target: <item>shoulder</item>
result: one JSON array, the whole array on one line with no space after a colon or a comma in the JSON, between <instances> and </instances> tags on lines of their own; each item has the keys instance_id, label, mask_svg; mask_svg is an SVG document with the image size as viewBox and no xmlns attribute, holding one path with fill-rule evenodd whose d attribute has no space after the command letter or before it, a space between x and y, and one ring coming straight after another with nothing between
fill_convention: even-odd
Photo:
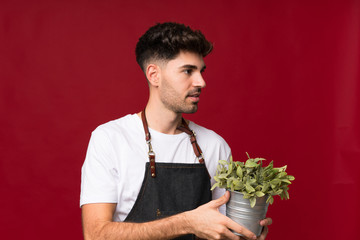
<instances>
[{"instance_id":1,"label":"shoulder","mask_svg":"<svg viewBox=\"0 0 360 240\"><path fill-rule=\"evenodd\" d=\"M195 132L197 141L200 147L203 152L206 163L207 168L211 177L215 175L219 159L220 160L226 160L230 158L231 154L231 150L229 146L225 140L218 134L214 131L206 128L194 123L195 122L190 122L189 127ZM214 184L214 180L212 178L212 184Z\"/></svg>"},{"instance_id":2,"label":"shoulder","mask_svg":"<svg viewBox=\"0 0 360 240\"><path fill-rule=\"evenodd\" d=\"M199 125L195 123L190 121L189 124L190 129L191 129L195 132L197 141L204 152L210 152L214 154L215 152L223 158L223 159L228 157L231 153L231 150L227 142L218 134L214 131Z\"/></svg>"},{"instance_id":3,"label":"shoulder","mask_svg":"<svg viewBox=\"0 0 360 240\"><path fill-rule=\"evenodd\" d=\"M122 136L124 135L139 134L139 130L141 130L140 120L136 114L129 114L127 115L122 117L105 123L98 126L91 134L96 136L99 135L106 136L110 138Z\"/></svg>"},{"instance_id":4,"label":"shoulder","mask_svg":"<svg viewBox=\"0 0 360 240\"><path fill-rule=\"evenodd\" d=\"M112 164L118 161L120 155L129 152L131 148L138 149L142 147L137 144L141 140L146 138L141 128L141 122L136 114L130 114L115 120L110 121L99 126L92 132L89 143L88 148L86 160L90 162L93 161L108 162Z\"/></svg>"},{"instance_id":5,"label":"shoulder","mask_svg":"<svg viewBox=\"0 0 360 240\"><path fill-rule=\"evenodd\" d=\"M191 128L195 133L197 137L197 139L201 139L203 140L215 142L223 144L227 144L225 140L218 134L214 131L212 130L199 125L191 121L189 123L190 130Z\"/></svg>"}]
</instances>

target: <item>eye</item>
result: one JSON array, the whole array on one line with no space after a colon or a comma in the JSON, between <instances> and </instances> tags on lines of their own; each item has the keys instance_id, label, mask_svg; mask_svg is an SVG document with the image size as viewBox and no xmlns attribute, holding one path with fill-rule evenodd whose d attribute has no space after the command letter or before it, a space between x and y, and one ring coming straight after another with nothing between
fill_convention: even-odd
<instances>
[{"instance_id":1,"label":"eye","mask_svg":"<svg viewBox=\"0 0 360 240\"><path fill-rule=\"evenodd\" d=\"M191 69L185 69L184 72L185 74L190 75L192 74L193 70Z\"/></svg>"}]
</instances>

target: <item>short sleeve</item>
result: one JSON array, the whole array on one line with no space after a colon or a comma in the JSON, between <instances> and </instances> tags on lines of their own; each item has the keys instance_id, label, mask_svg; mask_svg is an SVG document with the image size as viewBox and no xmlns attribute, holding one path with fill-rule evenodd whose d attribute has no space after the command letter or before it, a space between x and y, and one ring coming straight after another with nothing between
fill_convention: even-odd
<instances>
[{"instance_id":1,"label":"short sleeve","mask_svg":"<svg viewBox=\"0 0 360 240\"><path fill-rule=\"evenodd\" d=\"M97 128L92 134L90 140L85 160L81 172L81 183L80 206L90 203L117 203L117 172L115 161L115 153L107 133L101 129Z\"/></svg>"}]
</instances>

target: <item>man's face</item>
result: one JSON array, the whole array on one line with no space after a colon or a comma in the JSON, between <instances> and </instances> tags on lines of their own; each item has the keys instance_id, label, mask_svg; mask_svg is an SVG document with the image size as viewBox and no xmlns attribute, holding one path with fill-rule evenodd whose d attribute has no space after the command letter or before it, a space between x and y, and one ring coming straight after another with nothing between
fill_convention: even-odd
<instances>
[{"instance_id":1,"label":"man's face","mask_svg":"<svg viewBox=\"0 0 360 240\"><path fill-rule=\"evenodd\" d=\"M174 59L160 66L161 71L159 89L160 99L166 108L176 113L195 113L197 110L201 89L206 86L205 82L202 76L205 66L202 56L195 53L185 52L180 52L180 54Z\"/></svg>"}]
</instances>

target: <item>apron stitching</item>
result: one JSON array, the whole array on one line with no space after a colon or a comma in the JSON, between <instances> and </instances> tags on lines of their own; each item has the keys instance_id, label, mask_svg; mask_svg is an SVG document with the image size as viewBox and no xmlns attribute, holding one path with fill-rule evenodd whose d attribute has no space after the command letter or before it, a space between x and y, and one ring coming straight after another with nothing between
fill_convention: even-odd
<instances>
[{"instance_id":1,"label":"apron stitching","mask_svg":"<svg viewBox=\"0 0 360 240\"><path fill-rule=\"evenodd\" d=\"M199 164L200 166L195 166L189 167L191 166L186 167L174 166L175 167L167 166L156 166L159 168L197 168L195 169L201 168L205 168L202 166L201 165L203 164Z\"/></svg>"}]
</instances>

